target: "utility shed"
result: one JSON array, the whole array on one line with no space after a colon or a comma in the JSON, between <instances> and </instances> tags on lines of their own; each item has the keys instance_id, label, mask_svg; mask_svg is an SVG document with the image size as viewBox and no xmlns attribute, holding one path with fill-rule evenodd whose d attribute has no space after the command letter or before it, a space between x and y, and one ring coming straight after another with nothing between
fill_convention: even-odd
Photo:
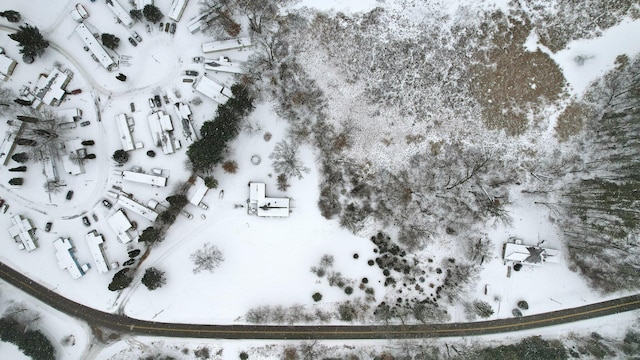
<instances>
[{"instance_id":1,"label":"utility shed","mask_svg":"<svg viewBox=\"0 0 640 360\"><path fill-rule=\"evenodd\" d=\"M288 198L274 198L266 197L265 190L267 186L263 183L249 183L249 197L248 210L250 214L254 214L261 217L289 217L290 199Z\"/></svg>"},{"instance_id":2,"label":"utility shed","mask_svg":"<svg viewBox=\"0 0 640 360\"><path fill-rule=\"evenodd\" d=\"M94 231L89 232L85 237L97 270L100 273L105 273L110 270L102 247L104 240L102 235L93 230Z\"/></svg>"},{"instance_id":3,"label":"utility shed","mask_svg":"<svg viewBox=\"0 0 640 360\"><path fill-rule=\"evenodd\" d=\"M59 238L53 242L54 247L56 250L55 254L57 259L58 266L62 269L68 270L71 275L73 279L77 279L83 276L88 269L90 268L88 264L85 264L81 266L78 263L73 253L73 246L69 238Z\"/></svg>"},{"instance_id":4,"label":"utility shed","mask_svg":"<svg viewBox=\"0 0 640 360\"><path fill-rule=\"evenodd\" d=\"M128 243L134 240L134 238L129 232L133 227L131 223L124 212L120 208L118 211L109 217L107 221L112 228L116 234L119 241L124 244Z\"/></svg>"},{"instance_id":5,"label":"utility shed","mask_svg":"<svg viewBox=\"0 0 640 360\"><path fill-rule=\"evenodd\" d=\"M32 223L30 219L22 218L22 216L18 214L19 215L14 215L11 219L12 225L7 229L10 235L18 245L19 250L27 250L29 253L37 248L36 242L35 233L35 228Z\"/></svg>"},{"instance_id":6,"label":"utility shed","mask_svg":"<svg viewBox=\"0 0 640 360\"><path fill-rule=\"evenodd\" d=\"M0 79L3 81L7 81L12 74L17 64L18 63L14 60L10 58L3 53L1 53L0 56Z\"/></svg>"}]
</instances>

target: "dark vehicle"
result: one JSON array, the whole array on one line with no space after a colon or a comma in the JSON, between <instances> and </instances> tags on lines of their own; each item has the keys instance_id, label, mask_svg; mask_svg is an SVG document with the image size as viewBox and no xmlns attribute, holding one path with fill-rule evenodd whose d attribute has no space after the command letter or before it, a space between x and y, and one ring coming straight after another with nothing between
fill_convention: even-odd
<instances>
[{"instance_id":1,"label":"dark vehicle","mask_svg":"<svg viewBox=\"0 0 640 360\"><path fill-rule=\"evenodd\" d=\"M169 105L170 101L168 97L168 95L164 94L163 97L163 99L167 105L168 103Z\"/></svg>"},{"instance_id":2,"label":"dark vehicle","mask_svg":"<svg viewBox=\"0 0 640 360\"><path fill-rule=\"evenodd\" d=\"M91 224L87 216L83 216L85 217L82 217L82 221L85 226L89 227Z\"/></svg>"},{"instance_id":3,"label":"dark vehicle","mask_svg":"<svg viewBox=\"0 0 640 360\"><path fill-rule=\"evenodd\" d=\"M74 95L82 93L82 89L74 89L74 90L67 92L67 94L72 95Z\"/></svg>"},{"instance_id":4,"label":"dark vehicle","mask_svg":"<svg viewBox=\"0 0 640 360\"><path fill-rule=\"evenodd\" d=\"M4 199L0 199L0 207L2 207L4 205L5 201Z\"/></svg>"},{"instance_id":5,"label":"dark vehicle","mask_svg":"<svg viewBox=\"0 0 640 360\"><path fill-rule=\"evenodd\" d=\"M133 259L134 258L138 256L141 252L142 251L138 249L134 249L128 252L128 256Z\"/></svg>"},{"instance_id":6,"label":"dark vehicle","mask_svg":"<svg viewBox=\"0 0 640 360\"><path fill-rule=\"evenodd\" d=\"M200 56L195 56L197 57L193 57L192 60L195 63L202 63L204 61L204 57Z\"/></svg>"},{"instance_id":7,"label":"dark vehicle","mask_svg":"<svg viewBox=\"0 0 640 360\"><path fill-rule=\"evenodd\" d=\"M142 38L141 37L138 33L134 31L132 35L133 35L133 36L137 42L142 42Z\"/></svg>"},{"instance_id":8,"label":"dark vehicle","mask_svg":"<svg viewBox=\"0 0 640 360\"><path fill-rule=\"evenodd\" d=\"M162 31L164 27L164 23L162 21L159 25L159 30Z\"/></svg>"},{"instance_id":9,"label":"dark vehicle","mask_svg":"<svg viewBox=\"0 0 640 360\"><path fill-rule=\"evenodd\" d=\"M152 158L156 156L156 155L155 151L151 150L147 151L147 156L152 157Z\"/></svg>"},{"instance_id":10,"label":"dark vehicle","mask_svg":"<svg viewBox=\"0 0 640 360\"><path fill-rule=\"evenodd\" d=\"M98 218L96 214L94 213L92 213L92 216L95 222L96 221L97 223L98 219Z\"/></svg>"},{"instance_id":11,"label":"dark vehicle","mask_svg":"<svg viewBox=\"0 0 640 360\"><path fill-rule=\"evenodd\" d=\"M156 107L161 107L162 105L161 97L159 95L155 95L154 98L154 100Z\"/></svg>"},{"instance_id":12,"label":"dark vehicle","mask_svg":"<svg viewBox=\"0 0 640 360\"><path fill-rule=\"evenodd\" d=\"M164 30L165 32L169 32L170 24L168 23L165 24L165 28Z\"/></svg>"},{"instance_id":13,"label":"dark vehicle","mask_svg":"<svg viewBox=\"0 0 640 360\"><path fill-rule=\"evenodd\" d=\"M67 192L66 196L66 200L71 200L73 196L74 193L73 190L71 190Z\"/></svg>"},{"instance_id":14,"label":"dark vehicle","mask_svg":"<svg viewBox=\"0 0 640 360\"><path fill-rule=\"evenodd\" d=\"M130 103L130 106L131 112L135 112L135 105L132 101L132 103Z\"/></svg>"},{"instance_id":15,"label":"dark vehicle","mask_svg":"<svg viewBox=\"0 0 640 360\"><path fill-rule=\"evenodd\" d=\"M81 144L84 146L90 146L95 144L96 143L92 140L86 140L81 142Z\"/></svg>"},{"instance_id":16,"label":"dark vehicle","mask_svg":"<svg viewBox=\"0 0 640 360\"><path fill-rule=\"evenodd\" d=\"M103 198L102 203L106 208L110 208L112 207L112 203L108 200L104 199Z\"/></svg>"},{"instance_id":17,"label":"dark vehicle","mask_svg":"<svg viewBox=\"0 0 640 360\"><path fill-rule=\"evenodd\" d=\"M137 47L138 44L137 43L133 37L129 37L128 40L132 45Z\"/></svg>"},{"instance_id":18,"label":"dark vehicle","mask_svg":"<svg viewBox=\"0 0 640 360\"><path fill-rule=\"evenodd\" d=\"M90 121L84 121L80 123L80 126L83 127L90 125Z\"/></svg>"},{"instance_id":19,"label":"dark vehicle","mask_svg":"<svg viewBox=\"0 0 640 360\"><path fill-rule=\"evenodd\" d=\"M135 263L135 259L132 258L126 261L121 265L125 266L129 266L134 264Z\"/></svg>"},{"instance_id":20,"label":"dark vehicle","mask_svg":"<svg viewBox=\"0 0 640 360\"><path fill-rule=\"evenodd\" d=\"M116 79L123 82L126 81L127 78L125 74L120 73L116 76L115 77Z\"/></svg>"},{"instance_id":21,"label":"dark vehicle","mask_svg":"<svg viewBox=\"0 0 640 360\"><path fill-rule=\"evenodd\" d=\"M198 72L193 70L186 70L185 73L186 75L191 76L198 76Z\"/></svg>"},{"instance_id":22,"label":"dark vehicle","mask_svg":"<svg viewBox=\"0 0 640 360\"><path fill-rule=\"evenodd\" d=\"M50 231L52 227L52 222L47 222L44 229L45 232L50 232Z\"/></svg>"},{"instance_id":23,"label":"dark vehicle","mask_svg":"<svg viewBox=\"0 0 640 360\"><path fill-rule=\"evenodd\" d=\"M89 154L87 154L85 158L88 159L96 159L96 155L91 153Z\"/></svg>"},{"instance_id":24,"label":"dark vehicle","mask_svg":"<svg viewBox=\"0 0 640 360\"><path fill-rule=\"evenodd\" d=\"M174 34L176 30L176 24L174 21L172 24L171 22L170 28L169 30L170 34Z\"/></svg>"},{"instance_id":25,"label":"dark vehicle","mask_svg":"<svg viewBox=\"0 0 640 360\"><path fill-rule=\"evenodd\" d=\"M182 82L187 83L193 83L194 81L193 79L189 78L184 78L183 77Z\"/></svg>"}]
</instances>

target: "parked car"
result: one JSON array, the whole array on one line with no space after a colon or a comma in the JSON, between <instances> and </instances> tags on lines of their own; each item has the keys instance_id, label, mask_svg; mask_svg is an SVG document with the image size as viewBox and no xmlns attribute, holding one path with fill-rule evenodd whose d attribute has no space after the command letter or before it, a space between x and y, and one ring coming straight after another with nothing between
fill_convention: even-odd
<instances>
[{"instance_id":1,"label":"parked car","mask_svg":"<svg viewBox=\"0 0 640 360\"><path fill-rule=\"evenodd\" d=\"M92 216L95 222L96 221L97 223L98 219L98 218L96 214L94 213L92 213Z\"/></svg>"},{"instance_id":2,"label":"parked car","mask_svg":"<svg viewBox=\"0 0 640 360\"><path fill-rule=\"evenodd\" d=\"M182 82L187 83L192 83L195 81L191 78L184 78L183 77Z\"/></svg>"},{"instance_id":3,"label":"parked car","mask_svg":"<svg viewBox=\"0 0 640 360\"><path fill-rule=\"evenodd\" d=\"M155 106L154 100L153 98L149 98L149 106L152 108L156 107Z\"/></svg>"},{"instance_id":4,"label":"parked car","mask_svg":"<svg viewBox=\"0 0 640 360\"><path fill-rule=\"evenodd\" d=\"M0 207L1 207L5 204L5 200L4 199L0 199Z\"/></svg>"},{"instance_id":5,"label":"parked car","mask_svg":"<svg viewBox=\"0 0 640 360\"><path fill-rule=\"evenodd\" d=\"M3 205L2 205L1 209L3 213L6 213L8 209L9 205L6 203Z\"/></svg>"},{"instance_id":6,"label":"parked car","mask_svg":"<svg viewBox=\"0 0 640 360\"><path fill-rule=\"evenodd\" d=\"M147 156L152 157L152 158L156 156L156 155L155 151L151 150L149 150L146 152Z\"/></svg>"},{"instance_id":7,"label":"parked car","mask_svg":"<svg viewBox=\"0 0 640 360\"><path fill-rule=\"evenodd\" d=\"M167 105L168 103L169 105L170 101L167 94L165 94L163 95L163 99Z\"/></svg>"},{"instance_id":8,"label":"parked car","mask_svg":"<svg viewBox=\"0 0 640 360\"><path fill-rule=\"evenodd\" d=\"M130 104L130 106L131 112L135 112L135 105L132 101Z\"/></svg>"},{"instance_id":9,"label":"parked car","mask_svg":"<svg viewBox=\"0 0 640 360\"><path fill-rule=\"evenodd\" d=\"M73 196L74 193L73 190L71 190L67 192L66 196L66 200L71 200Z\"/></svg>"},{"instance_id":10,"label":"parked car","mask_svg":"<svg viewBox=\"0 0 640 360\"><path fill-rule=\"evenodd\" d=\"M90 121L86 120L88 121L84 121L80 123L80 126L83 127L90 125Z\"/></svg>"},{"instance_id":11,"label":"parked car","mask_svg":"<svg viewBox=\"0 0 640 360\"><path fill-rule=\"evenodd\" d=\"M80 143L84 146L90 146L95 144L95 141L93 140L85 140Z\"/></svg>"},{"instance_id":12,"label":"parked car","mask_svg":"<svg viewBox=\"0 0 640 360\"><path fill-rule=\"evenodd\" d=\"M50 231L52 227L52 222L47 222L44 229L45 232L50 232Z\"/></svg>"},{"instance_id":13,"label":"parked car","mask_svg":"<svg viewBox=\"0 0 640 360\"><path fill-rule=\"evenodd\" d=\"M103 198L102 203L106 208L110 208L112 207L112 203L108 200L104 199Z\"/></svg>"},{"instance_id":14,"label":"parked car","mask_svg":"<svg viewBox=\"0 0 640 360\"><path fill-rule=\"evenodd\" d=\"M91 224L87 216L83 216L82 219L83 224L88 227L91 225Z\"/></svg>"},{"instance_id":15,"label":"parked car","mask_svg":"<svg viewBox=\"0 0 640 360\"><path fill-rule=\"evenodd\" d=\"M138 42L142 42L142 39L140 35L139 35L135 30L132 34L136 41Z\"/></svg>"},{"instance_id":16,"label":"parked car","mask_svg":"<svg viewBox=\"0 0 640 360\"><path fill-rule=\"evenodd\" d=\"M191 70L186 70L185 73L186 75L191 76L198 76L199 73L197 71Z\"/></svg>"},{"instance_id":17,"label":"parked car","mask_svg":"<svg viewBox=\"0 0 640 360\"><path fill-rule=\"evenodd\" d=\"M74 89L74 90L67 92L67 94L72 95L74 95L82 93L82 89Z\"/></svg>"},{"instance_id":18,"label":"parked car","mask_svg":"<svg viewBox=\"0 0 640 360\"><path fill-rule=\"evenodd\" d=\"M202 63L204 61L204 57L202 56L195 56L197 57L193 57L192 60L195 63Z\"/></svg>"},{"instance_id":19,"label":"parked car","mask_svg":"<svg viewBox=\"0 0 640 360\"><path fill-rule=\"evenodd\" d=\"M155 105L158 107L161 107L162 106L162 102L160 97L159 95L155 95L154 98Z\"/></svg>"},{"instance_id":20,"label":"parked car","mask_svg":"<svg viewBox=\"0 0 640 360\"><path fill-rule=\"evenodd\" d=\"M90 154L86 154L85 158L88 159L96 159L96 155L91 153Z\"/></svg>"},{"instance_id":21,"label":"parked car","mask_svg":"<svg viewBox=\"0 0 640 360\"><path fill-rule=\"evenodd\" d=\"M164 30L165 32L169 32L170 24L171 23L166 23L165 26Z\"/></svg>"},{"instance_id":22,"label":"parked car","mask_svg":"<svg viewBox=\"0 0 640 360\"><path fill-rule=\"evenodd\" d=\"M133 37L129 37L128 40L133 46L137 46L137 43Z\"/></svg>"},{"instance_id":23,"label":"parked car","mask_svg":"<svg viewBox=\"0 0 640 360\"><path fill-rule=\"evenodd\" d=\"M174 22L172 22L170 26L169 32L171 33L169 34L174 34L176 30L176 23Z\"/></svg>"},{"instance_id":24,"label":"parked car","mask_svg":"<svg viewBox=\"0 0 640 360\"><path fill-rule=\"evenodd\" d=\"M159 30L162 31L164 27L164 23L162 21L159 25Z\"/></svg>"}]
</instances>

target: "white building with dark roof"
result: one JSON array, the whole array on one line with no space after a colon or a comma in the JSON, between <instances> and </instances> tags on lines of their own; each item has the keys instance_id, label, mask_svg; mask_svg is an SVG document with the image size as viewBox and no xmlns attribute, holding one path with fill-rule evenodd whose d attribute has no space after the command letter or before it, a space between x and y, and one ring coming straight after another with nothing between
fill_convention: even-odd
<instances>
[{"instance_id":1,"label":"white building with dark roof","mask_svg":"<svg viewBox=\"0 0 640 360\"><path fill-rule=\"evenodd\" d=\"M31 222L31 220L27 218L23 218L20 214L14 215L11 219L12 225L7 229L10 235L18 245L19 250L27 250L29 253L37 248L36 242L37 238L35 236L35 228Z\"/></svg>"},{"instance_id":2,"label":"white building with dark roof","mask_svg":"<svg viewBox=\"0 0 640 360\"><path fill-rule=\"evenodd\" d=\"M70 70L63 71L55 67L48 75L40 75L36 83L33 93L35 97L32 107L38 109L43 103L52 106L58 106L62 101L66 94L66 87L72 78L73 74Z\"/></svg>"},{"instance_id":3,"label":"white building with dark roof","mask_svg":"<svg viewBox=\"0 0 640 360\"><path fill-rule=\"evenodd\" d=\"M59 238L53 242L54 247L56 250L55 255L57 259L58 266L62 269L68 270L73 279L77 279L83 276L90 267L88 264L79 265L79 264L73 252L74 248L69 238Z\"/></svg>"},{"instance_id":4,"label":"white building with dark roof","mask_svg":"<svg viewBox=\"0 0 640 360\"><path fill-rule=\"evenodd\" d=\"M263 183L249 183L249 198L248 209L249 213L262 217L288 217L290 213L290 198L274 198L266 197L266 185Z\"/></svg>"},{"instance_id":5,"label":"white building with dark roof","mask_svg":"<svg viewBox=\"0 0 640 360\"><path fill-rule=\"evenodd\" d=\"M508 242L503 245L503 258L505 262L509 262L515 264L519 264L535 266L541 266L548 262L551 263L560 263L561 252L557 250L538 247L538 246L520 244L520 240L515 242Z\"/></svg>"}]
</instances>

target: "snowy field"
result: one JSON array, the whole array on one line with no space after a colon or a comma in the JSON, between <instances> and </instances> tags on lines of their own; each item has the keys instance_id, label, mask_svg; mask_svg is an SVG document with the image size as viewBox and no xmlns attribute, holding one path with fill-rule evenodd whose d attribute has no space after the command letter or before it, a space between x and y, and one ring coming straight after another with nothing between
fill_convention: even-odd
<instances>
[{"instance_id":1,"label":"snowy field","mask_svg":"<svg viewBox=\"0 0 640 360\"><path fill-rule=\"evenodd\" d=\"M335 257L333 268L354 284L366 277L380 302L387 291L381 269L366 263L376 257L369 233L357 236L321 216L318 207L320 177L316 151L308 146L301 147L300 158L311 171L300 180L292 179L288 192L277 191L276 177L269 156L277 142L286 138L286 122L275 113L273 103L259 103L249 119L261 125L261 132L252 136L244 132L231 144L228 159L238 162L238 171L231 175L218 168L212 175L219 180L218 188L209 191L203 202L209 205L208 211L188 204L193 220L179 216L162 243L155 245L130 287L119 293L106 289L115 271L100 275L94 268L77 281L57 265L52 242L60 237L70 237L75 246L75 255L80 263L93 263L84 235L94 229L105 237L104 253L109 261L122 263L128 259L127 251L145 247L134 242L123 246L105 220L116 211L100 204L109 189L117 185L145 204L152 199L162 202L175 186L189 179L185 164L188 139L176 131L182 146L175 154L163 155L161 149L153 146L146 117L152 112L148 99L157 94L190 105L197 128L215 116L216 103L196 93L190 83L182 82L186 69L204 73L203 65L193 63L191 58L202 55L200 44L209 40L202 33L190 34L185 22L198 14L197 0L191 0L174 35L152 28L149 33L142 22L132 27L144 39L136 48L127 42L130 31L116 22L104 2L82 2L90 14L88 21L102 31L120 37L120 70L111 74L91 59L73 28L77 25L69 15L76 1L4 1L2 6L19 11L26 23L37 25L52 46L32 65L22 63L17 44L7 37L15 25L0 17L0 44L8 56L19 61L13 76L3 85L17 91L24 85L35 83L39 73L49 73L57 62L75 74L67 89L82 89L82 94L68 96L59 109L80 108L90 125L69 130L64 136L97 142L88 150L98 157L85 163L85 173L76 176L60 172L66 185L59 193L47 194L42 186L45 182L40 163L29 162L24 185L17 187L6 184L12 174L5 169L21 165L12 161L2 170L0 195L9 205L8 211L0 216L0 227L8 228L14 214L29 218L36 227L39 248L31 253L19 250L5 234L0 260L62 295L87 306L109 312L120 312L135 318L169 322L212 324L243 323L247 310L264 305L318 307L332 312L335 303L364 296L364 291L356 288L351 297L309 271L325 253ZM467 297L488 301L496 311L490 319L509 318L518 301L526 299L530 307L526 315L572 307L626 295L622 293L602 297L564 263L522 269L507 276L507 268L502 259L502 245L512 235L534 245L544 240L543 246L562 250L558 227L550 220L548 210L514 188L509 209L514 221L510 226L486 224L485 233L495 246ZM79 359L88 354L97 359L123 359L140 356L158 347L179 357L182 348L210 347L213 354L222 349L218 359L237 359L239 351L249 351L251 359L276 359L283 351L274 344L245 342L193 341L136 337L122 340L110 346L89 348L91 335L85 326L23 295L5 283L0 283L0 300L7 294L15 301L26 301L42 315L39 326L54 343L60 358ZM640 42L628 40L640 38L640 20L627 20L605 31L598 39L572 41L564 50L550 55L560 66L574 96L581 94L591 81L612 68L616 55L640 53ZM113 170L118 170L110 157L121 145L113 117L123 112L135 121L133 138L145 147L129 152L130 160L121 170L136 165L148 172L155 168L170 176L167 189L125 182ZM637 320L637 312L517 334L485 337L477 341L507 340L537 334L552 336L573 331L589 332L590 327L614 337ZM430 12L410 1L340 0L301 0L293 8L310 7L325 11L360 12L380 6L417 18ZM292 216L273 219L249 216L246 207L249 182L265 182L268 196L286 196L292 199ZM194 274L190 255L208 242L224 252L224 261L215 272ZM139 283L145 268L155 267L165 272L168 284L152 292ZM460 247L453 242L430 249L432 257L443 258ZM21 354L10 344L0 343L1 358L20 359ZM441 1L429 5L449 12L464 2ZM461 305L450 310L451 321L467 321ZM128 216L138 224L138 233L152 223L128 211ZM230 86L235 82L231 75L211 74L218 82ZM224 54L236 60L246 60L250 51L231 51ZM60 346L61 339L71 333L76 337L76 346ZM505 9L507 1L484 1L482 6ZM170 0L156 0L156 5L167 12ZM126 83L113 78L118 71L127 75ZM314 303L311 296L316 292L323 294L322 302ZM530 51L540 46L532 36L528 44ZM86 228L80 218L87 215L92 225ZM171 107L163 105L166 112L175 119L176 115ZM158 154L154 159L144 154L151 148ZM253 165L251 156L259 155L262 163ZM578 55L587 57L582 65L574 61ZM43 231L47 222L53 222L51 233ZM71 201L64 198L68 190L75 191ZM273 134L269 142L262 139L265 132ZM326 82L339 80L339 76L327 76ZM315 76L320 77L325 69L319 67ZM6 131L3 117L0 132ZM340 110L352 104L340 104ZM129 10L127 1L120 1Z\"/></svg>"}]
</instances>

